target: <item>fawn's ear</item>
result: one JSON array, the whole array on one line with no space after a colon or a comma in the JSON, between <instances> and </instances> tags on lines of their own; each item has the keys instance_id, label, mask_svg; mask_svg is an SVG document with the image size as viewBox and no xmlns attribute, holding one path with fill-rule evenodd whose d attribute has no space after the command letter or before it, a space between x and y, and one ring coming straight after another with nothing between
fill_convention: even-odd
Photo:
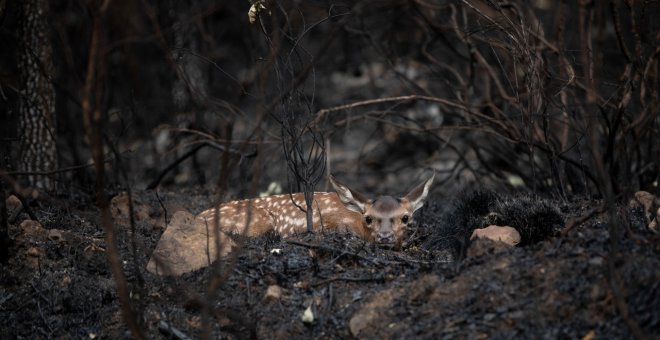
<instances>
[{"instance_id":1,"label":"fawn's ear","mask_svg":"<svg viewBox=\"0 0 660 340\"><path fill-rule=\"evenodd\" d=\"M365 198L365 196L358 192L351 189L347 186L339 182L331 175L329 175L328 178L331 184L342 202L348 209L362 214L365 210L365 206L370 202Z\"/></svg>"},{"instance_id":2,"label":"fawn's ear","mask_svg":"<svg viewBox=\"0 0 660 340\"><path fill-rule=\"evenodd\" d=\"M435 176L435 172L431 177L424 182L420 184L404 197L404 199L407 199L410 203L412 207L412 211L414 212L423 206L425 200L429 192L430 186L431 186Z\"/></svg>"}]
</instances>

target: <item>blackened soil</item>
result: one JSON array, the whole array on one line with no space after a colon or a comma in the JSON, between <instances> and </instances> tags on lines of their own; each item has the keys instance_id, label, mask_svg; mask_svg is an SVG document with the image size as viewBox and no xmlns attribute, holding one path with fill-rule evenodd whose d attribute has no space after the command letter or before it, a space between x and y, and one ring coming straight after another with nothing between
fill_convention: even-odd
<instances>
[{"instance_id":1,"label":"blackened soil","mask_svg":"<svg viewBox=\"0 0 660 340\"><path fill-rule=\"evenodd\" d=\"M168 337L257 338L495 338L630 338L635 326L648 336L660 335L660 239L646 230L626 230L626 223L621 223L622 234L616 241L617 252L613 252L606 215L596 214L565 234L526 246L507 248L488 241L476 241L461 261L452 250L424 247L424 241L438 229L446 212L442 201L432 202L421 212L409 243L399 250L378 248L347 234L310 234L284 239L274 235L238 240L243 249L226 262L175 278L153 276L144 269L168 216L180 208L195 213L211 204L206 193L181 192L174 194L136 193L136 227L133 232L117 198L113 206L123 268L131 293L131 302L145 334L152 338ZM13 240L9 262L0 266L0 338L130 338L120 311L115 283L107 264L107 246L96 208L84 199L74 205L65 198L45 198L32 202L30 209L39 219L40 225L28 222L26 213L19 214L9 229ZM600 203L584 202L563 207L568 219L582 215ZM138 251L131 250L133 239Z\"/></svg>"}]
</instances>

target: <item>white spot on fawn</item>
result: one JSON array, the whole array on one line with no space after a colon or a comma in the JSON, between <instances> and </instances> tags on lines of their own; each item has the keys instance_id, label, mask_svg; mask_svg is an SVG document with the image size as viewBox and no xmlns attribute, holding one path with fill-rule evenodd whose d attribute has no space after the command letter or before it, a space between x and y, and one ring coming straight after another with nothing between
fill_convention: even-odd
<instances>
[{"instance_id":1,"label":"white spot on fawn","mask_svg":"<svg viewBox=\"0 0 660 340\"><path fill-rule=\"evenodd\" d=\"M341 222L345 225L350 225L348 226L352 225L353 219L352 219L348 217L344 217Z\"/></svg>"}]
</instances>

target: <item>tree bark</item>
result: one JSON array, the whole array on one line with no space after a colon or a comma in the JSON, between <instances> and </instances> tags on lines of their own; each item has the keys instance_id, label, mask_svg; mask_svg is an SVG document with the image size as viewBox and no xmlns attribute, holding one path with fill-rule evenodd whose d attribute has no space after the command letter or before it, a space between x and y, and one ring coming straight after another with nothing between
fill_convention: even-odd
<instances>
[{"instance_id":1,"label":"tree bark","mask_svg":"<svg viewBox=\"0 0 660 340\"><path fill-rule=\"evenodd\" d=\"M19 129L20 151L18 162L19 172L48 172L57 168L57 160L55 128L55 94L51 79L53 71L52 58L52 51L48 21L49 6L47 0L21 0L20 5L20 15L18 32L19 42L18 64L20 75ZM54 189L54 182L51 176L35 175L27 175L28 184L41 189L50 190Z\"/></svg>"}]
</instances>

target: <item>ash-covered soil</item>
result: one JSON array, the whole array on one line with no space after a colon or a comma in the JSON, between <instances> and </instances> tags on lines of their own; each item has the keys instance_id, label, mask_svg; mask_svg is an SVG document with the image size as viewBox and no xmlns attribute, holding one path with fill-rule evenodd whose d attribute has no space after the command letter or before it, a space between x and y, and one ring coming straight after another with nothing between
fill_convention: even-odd
<instances>
[{"instance_id":1,"label":"ash-covered soil","mask_svg":"<svg viewBox=\"0 0 660 340\"><path fill-rule=\"evenodd\" d=\"M400 250L378 248L346 233L307 234L285 239L273 234L239 241L243 248L227 261L176 278L154 276L144 268L168 218L182 208L194 214L212 205L209 192L182 191L173 193L135 192L135 230L132 234L123 195L116 195L112 207L124 269L131 292L131 300L144 332L151 338L307 338L609 338L631 338L635 325L645 334L656 338L660 333L660 239L650 231L620 221L621 233L616 242L617 252L612 252L607 213L598 212L563 234L556 231L546 240L512 248L490 241L477 240L468 246L463 257L449 244L465 236L450 235L447 224L455 221L457 209L448 201L434 196L418 214L408 243ZM130 338L120 310L115 284L106 260L107 246L97 212L90 198L44 197L31 201L29 208L40 223L30 221L25 211L12 210L10 261L0 266L0 338ZM556 204L567 222L584 215L602 203L589 200ZM630 218L623 207L617 216Z\"/></svg>"}]
</instances>

